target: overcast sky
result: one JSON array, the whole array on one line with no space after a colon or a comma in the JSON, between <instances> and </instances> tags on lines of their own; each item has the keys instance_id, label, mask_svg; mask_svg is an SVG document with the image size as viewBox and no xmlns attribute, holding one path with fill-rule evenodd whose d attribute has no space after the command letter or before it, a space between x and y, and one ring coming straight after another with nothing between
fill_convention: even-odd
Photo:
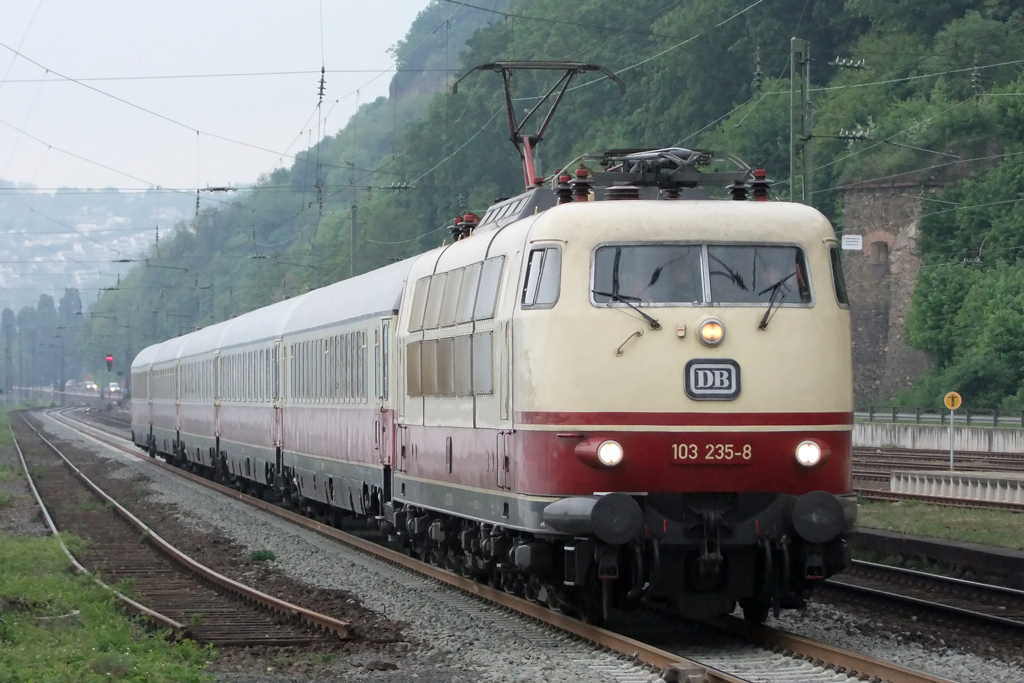
<instances>
[{"instance_id":1,"label":"overcast sky","mask_svg":"<svg viewBox=\"0 0 1024 683\"><path fill-rule=\"evenodd\" d=\"M394 64L387 50L400 39L428 0L224 0L156 2L133 0L6 0L0 30L0 179L43 187L190 188L254 182L260 174L291 163L289 157L316 141L319 72L322 64L328 71L323 108L328 134L342 127L359 103L386 94L391 73L378 74ZM362 73L335 73L331 70L366 70ZM301 72L274 76L268 72Z\"/></svg>"}]
</instances>

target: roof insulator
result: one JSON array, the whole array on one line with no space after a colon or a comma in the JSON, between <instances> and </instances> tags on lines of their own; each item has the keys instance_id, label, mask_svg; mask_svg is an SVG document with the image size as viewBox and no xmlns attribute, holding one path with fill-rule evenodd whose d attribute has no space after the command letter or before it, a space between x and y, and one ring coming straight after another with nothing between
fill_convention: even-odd
<instances>
[{"instance_id":1,"label":"roof insulator","mask_svg":"<svg viewBox=\"0 0 1024 683\"><path fill-rule=\"evenodd\" d=\"M576 170L574 179L570 183L573 193L575 201L580 202L589 201L591 189L593 184L589 177L589 172L587 168L581 164Z\"/></svg>"},{"instance_id":2,"label":"roof insulator","mask_svg":"<svg viewBox=\"0 0 1024 683\"><path fill-rule=\"evenodd\" d=\"M571 186L572 176L567 173L560 173L557 178L557 183L555 189L555 193L558 198L557 204L564 204L573 202L573 191Z\"/></svg>"},{"instance_id":3,"label":"roof insulator","mask_svg":"<svg viewBox=\"0 0 1024 683\"><path fill-rule=\"evenodd\" d=\"M730 191L731 200L742 201L747 200L749 187L743 178L735 180L731 185L725 187Z\"/></svg>"},{"instance_id":4,"label":"roof insulator","mask_svg":"<svg viewBox=\"0 0 1024 683\"><path fill-rule=\"evenodd\" d=\"M616 184L608 187L605 191L605 199L609 201L630 200L640 199L640 187L628 184Z\"/></svg>"},{"instance_id":5,"label":"roof insulator","mask_svg":"<svg viewBox=\"0 0 1024 683\"><path fill-rule=\"evenodd\" d=\"M767 178L766 170L763 168L757 168L752 171L753 179L750 184L752 191L754 201L768 201L770 187L774 181Z\"/></svg>"}]
</instances>

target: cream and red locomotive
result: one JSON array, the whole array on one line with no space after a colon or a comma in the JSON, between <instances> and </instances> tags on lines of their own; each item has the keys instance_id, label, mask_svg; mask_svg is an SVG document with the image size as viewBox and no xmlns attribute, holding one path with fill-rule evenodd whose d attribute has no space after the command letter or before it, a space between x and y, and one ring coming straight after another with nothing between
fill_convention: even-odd
<instances>
[{"instance_id":1,"label":"cream and red locomotive","mask_svg":"<svg viewBox=\"0 0 1024 683\"><path fill-rule=\"evenodd\" d=\"M846 539L857 513L851 478L852 382L849 314L834 229L817 210L782 202L675 199L731 177L734 199L744 199L750 169L702 174L713 155L676 149L588 157L585 168L457 222L454 242L430 252L147 348L133 362L132 430L136 444L188 466L284 500L329 520L361 516L422 558L566 610L590 616L646 600L699 616L730 612L738 601L749 620L762 621L770 608L800 606L814 585L850 562ZM763 181L753 176L754 193L763 194Z\"/></svg>"}]
</instances>

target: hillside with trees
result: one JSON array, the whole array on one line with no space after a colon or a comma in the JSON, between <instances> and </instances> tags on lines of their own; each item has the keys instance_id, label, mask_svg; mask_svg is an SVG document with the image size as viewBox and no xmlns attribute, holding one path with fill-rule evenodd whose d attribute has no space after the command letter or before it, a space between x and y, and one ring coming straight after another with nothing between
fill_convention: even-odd
<instances>
[{"instance_id":1,"label":"hillside with trees","mask_svg":"<svg viewBox=\"0 0 1024 683\"><path fill-rule=\"evenodd\" d=\"M561 3L539 0L480 4L433 0L393 51L398 65L388 97L363 104L347 125L245 191L185 222L151 251L147 265L138 267L91 307L78 344L87 359L99 359L112 344L135 352L144 346L441 245L452 216L470 209L480 213L495 199L521 191L521 167L508 135L499 76L488 72L473 73L453 95L449 84L474 65L500 60L574 60L599 64L616 73L629 86L623 96L609 80L588 74L575 81L539 150L541 172L552 173L580 153L611 148L682 146L726 150L769 170L775 198L788 198L790 38L810 40L815 124L815 193L811 201L842 229L841 191L860 182L896 177L938 184L943 190L926 198L919 243L924 260L907 325L910 343L934 356L938 367L902 399L924 405L954 386L975 406L1019 407L1024 398L1024 274L1018 261L1024 236L1024 47L1024 10L1008 0L773 0L639 0L626 4L601 0ZM513 82L515 105L527 110L550 85L543 75L530 74Z\"/></svg>"}]
</instances>

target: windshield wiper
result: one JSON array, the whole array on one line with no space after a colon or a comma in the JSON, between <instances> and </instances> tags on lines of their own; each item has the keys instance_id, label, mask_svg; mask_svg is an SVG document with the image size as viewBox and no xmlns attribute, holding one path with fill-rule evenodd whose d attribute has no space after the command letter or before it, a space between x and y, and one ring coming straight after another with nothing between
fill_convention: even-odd
<instances>
[{"instance_id":1,"label":"windshield wiper","mask_svg":"<svg viewBox=\"0 0 1024 683\"><path fill-rule=\"evenodd\" d=\"M770 315L773 309L776 295L785 282L797 274L797 270L793 272L777 281L773 284L757 293L760 295L771 290L771 294L768 307L758 326L758 330L765 330L770 320ZM782 295L779 300L780 304L788 292Z\"/></svg>"},{"instance_id":2,"label":"windshield wiper","mask_svg":"<svg viewBox=\"0 0 1024 683\"><path fill-rule=\"evenodd\" d=\"M652 329L658 330L662 327L659 321L644 312L628 300L631 298L635 298L639 301L640 299L614 293L604 292L592 290L593 295L605 296L624 303L638 313L649 322Z\"/></svg>"}]
</instances>

